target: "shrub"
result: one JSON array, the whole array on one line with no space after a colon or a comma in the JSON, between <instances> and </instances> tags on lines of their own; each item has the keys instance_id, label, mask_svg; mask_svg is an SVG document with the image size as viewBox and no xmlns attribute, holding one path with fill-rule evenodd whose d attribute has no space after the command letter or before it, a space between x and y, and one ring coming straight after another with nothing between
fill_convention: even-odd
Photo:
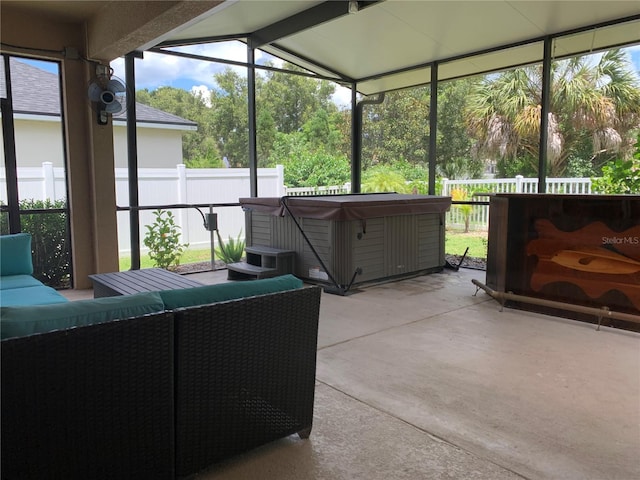
<instances>
[{"instance_id":1,"label":"shrub","mask_svg":"<svg viewBox=\"0 0 640 480\"><path fill-rule=\"evenodd\" d=\"M623 160L619 159L607 165L603 166L602 170L603 174L601 178L592 179L592 189L594 193L609 194L636 194L640 193L640 134L638 134L635 152L632 159L628 160Z\"/></svg>"},{"instance_id":2,"label":"shrub","mask_svg":"<svg viewBox=\"0 0 640 480\"><path fill-rule=\"evenodd\" d=\"M403 175L391 166L385 165L378 165L369 169L363 173L362 190L363 193L384 192L411 193L411 189L407 184Z\"/></svg>"},{"instance_id":3,"label":"shrub","mask_svg":"<svg viewBox=\"0 0 640 480\"><path fill-rule=\"evenodd\" d=\"M181 256L189 244L180 244L180 226L176 225L174 220L173 213L160 209L154 211L155 221L152 225L146 225L147 232L144 239L144 245L149 248L149 255L155 266L166 269L170 269L178 265Z\"/></svg>"},{"instance_id":4,"label":"shrub","mask_svg":"<svg viewBox=\"0 0 640 480\"><path fill-rule=\"evenodd\" d=\"M34 269L33 276L48 286L59 289L71 288L71 270L69 246L70 244L67 225L67 214L63 212L24 213L20 215L21 231L32 235L32 257ZM44 200L24 199L19 204L20 210L39 210L66 209L66 200L52 201L48 199ZM2 215L2 224L0 228L3 234L8 232L8 215Z\"/></svg>"}]
</instances>

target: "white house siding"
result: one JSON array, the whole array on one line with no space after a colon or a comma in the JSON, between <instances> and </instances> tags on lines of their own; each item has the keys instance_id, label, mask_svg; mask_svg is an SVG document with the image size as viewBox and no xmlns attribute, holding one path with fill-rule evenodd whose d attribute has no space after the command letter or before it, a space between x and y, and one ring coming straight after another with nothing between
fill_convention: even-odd
<instances>
[{"instance_id":1,"label":"white house siding","mask_svg":"<svg viewBox=\"0 0 640 480\"><path fill-rule=\"evenodd\" d=\"M153 127L151 128L138 126L137 131L138 157L138 168L175 168L176 165L183 163L182 150L182 137L183 131L175 129ZM115 168L127 168L127 142L126 127L115 124L114 127L114 146Z\"/></svg>"},{"instance_id":2,"label":"white house siding","mask_svg":"<svg viewBox=\"0 0 640 480\"><path fill-rule=\"evenodd\" d=\"M41 167L43 162L51 162L54 166L59 167L63 166L63 142L62 131L59 119L51 121L40 121L20 119L14 119L16 148L16 154L18 166L25 167ZM0 156L4 160L4 145L2 141L0 144Z\"/></svg>"},{"instance_id":3,"label":"white house siding","mask_svg":"<svg viewBox=\"0 0 640 480\"><path fill-rule=\"evenodd\" d=\"M45 120L43 116L43 120L19 119L14 119L17 161L19 167L41 167L44 162L51 162L54 167L64 167L63 140L59 118L54 117L50 120ZM152 127L138 127L137 131L138 157L138 168L175 168L175 165L183 163L182 152L182 138L183 130L160 125ZM114 129L114 152L116 168L127 168L127 140L126 129L125 125L115 124ZM4 144L0 141L0 156L4 159Z\"/></svg>"}]
</instances>

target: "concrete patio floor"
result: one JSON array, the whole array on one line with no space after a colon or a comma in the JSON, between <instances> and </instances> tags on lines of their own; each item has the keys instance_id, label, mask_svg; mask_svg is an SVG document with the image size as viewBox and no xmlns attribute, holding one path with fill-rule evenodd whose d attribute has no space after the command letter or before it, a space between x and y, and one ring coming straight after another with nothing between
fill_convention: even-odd
<instances>
[{"instance_id":1,"label":"concrete patio floor","mask_svg":"<svg viewBox=\"0 0 640 480\"><path fill-rule=\"evenodd\" d=\"M351 480L356 479L617 479L628 480L640 478L640 334L605 327L596 332L594 325L512 309L500 310L499 305L481 290L476 297L472 279L484 280L485 272L462 269L370 286L346 298L323 293L321 305L314 426L308 441L294 435L221 463L195 477L199 480L220 479L298 480L303 479ZM204 283L226 282L226 271L191 275Z\"/></svg>"}]
</instances>

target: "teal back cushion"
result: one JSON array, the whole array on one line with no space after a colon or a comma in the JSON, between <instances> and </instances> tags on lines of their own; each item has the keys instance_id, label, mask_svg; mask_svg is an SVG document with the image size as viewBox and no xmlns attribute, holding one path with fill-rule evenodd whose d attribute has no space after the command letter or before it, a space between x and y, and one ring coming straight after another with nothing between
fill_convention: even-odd
<instances>
[{"instance_id":1,"label":"teal back cushion","mask_svg":"<svg viewBox=\"0 0 640 480\"><path fill-rule=\"evenodd\" d=\"M33 269L31 247L31 235L27 233L18 233L20 234L0 235L0 276L17 275L32 275Z\"/></svg>"},{"instance_id":2,"label":"teal back cushion","mask_svg":"<svg viewBox=\"0 0 640 480\"><path fill-rule=\"evenodd\" d=\"M303 286L303 282L295 276L290 274L266 279L247 281L242 281L197 287L185 289L167 290L159 292L165 305L166 309L170 310L178 308L202 305L240 298L300 288Z\"/></svg>"},{"instance_id":3,"label":"teal back cushion","mask_svg":"<svg viewBox=\"0 0 640 480\"><path fill-rule=\"evenodd\" d=\"M126 296L120 296L70 302L51 305L4 307L0 307L0 335L2 339L16 337L85 325L89 325L113 320L122 319L163 311L165 307L157 291Z\"/></svg>"}]
</instances>

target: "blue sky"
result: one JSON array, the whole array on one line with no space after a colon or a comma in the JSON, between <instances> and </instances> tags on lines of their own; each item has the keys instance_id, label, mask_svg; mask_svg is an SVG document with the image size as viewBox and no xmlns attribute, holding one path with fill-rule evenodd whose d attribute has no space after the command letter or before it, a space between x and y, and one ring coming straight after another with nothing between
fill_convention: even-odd
<instances>
[{"instance_id":1,"label":"blue sky","mask_svg":"<svg viewBox=\"0 0 640 480\"><path fill-rule=\"evenodd\" d=\"M217 63L205 62L172 56L146 52L143 60L136 60L136 84L139 89L145 88L153 90L161 86L170 86L190 91L197 91L205 94L216 87L213 77L215 73L223 71L228 65ZM226 42L222 43L188 47L190 52L205 56L238 61L246 61L246 45L240 42ZM350 89L337 86L333 101L340 106L350 106L351 94ZM640 44L625 49L630 56L634 70L640 79ZM114 74L124 80L124 59L117 59L111 64L114 69ZM255 59L258 63L272 60L277 66L280 61L257 50ZM57 72L56 66L47 68L43 62L28 61L47 70ZM230 67L237 70L240 75L246 75L246 70L242 67Z\"/></svg>"},{"instance_id":2,"label":"blue sky","mask_svg":"<svg viewBox=\"0 0 640 480\"><path fill-rule=\"evenodd\" d=\"M160 86L171 86L188 90L197 90L204 93L216 87L213 78L214 73L222 71L228 66L223 64L204 62L164 55L150 53L146 53L143 61L138 60L136 64L136 82L138 88L147 88L152 90ZM200 55L244 62L246 58L246 45L240 42L226 42L222 43L187 47L189 52ZM351 99L350 89L338 87L334 98L335 104L349 106ZM640 79L640 44L626 49L630 56L635 71ZM121 58L112 63L116 76L124 78L124 62ZM259 63L271 59L278 65L280 61L257 50L255 59ZM247 73L243 67L231 67L236 69L241 76Z\"/></svg>"}]
</instances>

